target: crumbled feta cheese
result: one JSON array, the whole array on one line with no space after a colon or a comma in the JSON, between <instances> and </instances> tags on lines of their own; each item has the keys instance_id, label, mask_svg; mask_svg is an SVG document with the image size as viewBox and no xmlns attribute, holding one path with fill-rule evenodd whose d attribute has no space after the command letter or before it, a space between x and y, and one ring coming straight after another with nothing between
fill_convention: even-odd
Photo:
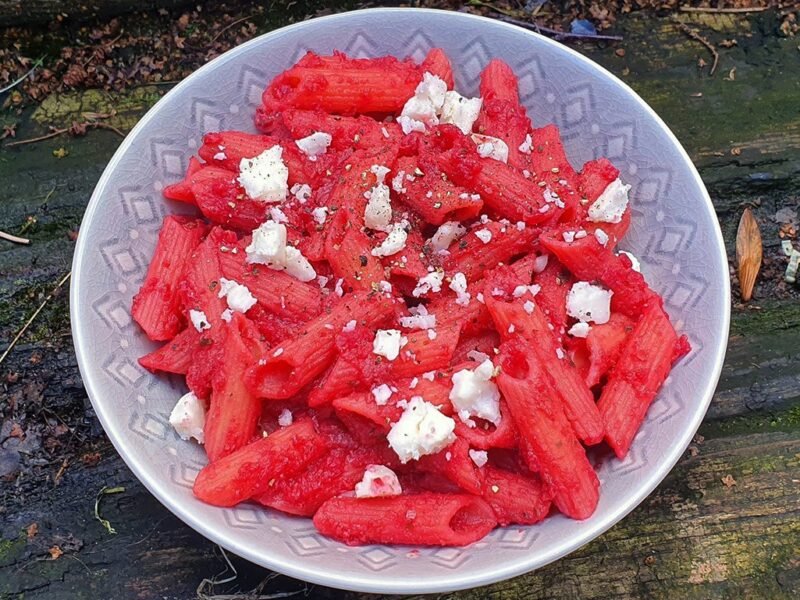
<instances>
[{"instance_id":1,"label":"crumbled feta cheese","mask_svg":"<svg viewBox=\"0 0 800 600\"><path fill-rule=\"evenodd\" d=\"M526 228L526 223L522 221L520 221L516 223L516 227L518 231L524 231Z\"/></svg>"},{"instance_id":2,"label":"crumbled feta cheese","mask_svg":"<svg viewBox=\"0 0 800 600\"><path fill-rule=\"evenodd\" d=\"M588 208L588 220L595 222L600 222L619 223L628 204L628 192L632 186L622 183L619 177L609 184L594 203Z\"/></svg>"},{"instance_id":3,"label":"crumbled feta cheese","mask_svg":"<svg viewBox=\"0 0 800 600\"><path fill-rule=\"evenodd\" d=\"M575 232L575 234L574 239L581 239L587 237L587 232L582 229Z\"/></svg>"},{"instance_id":4,"label":"crumbled feta cheese","mask_svg":"<svg viewBox=\"0 0 800 600\"><path fill-rule=\"evenodd\" d=\"M228 308L221 313L221 319L226 322L230 322L231 321L233 316L233 312L232 309Z\"/></svg>"},{"instance_id":5,"label":"crumbled feta cheese","mask_svg":"<svg viewBox=\"0 0 800 600\"><path fill-rule=\"evenodd\" d=\"M574 241L576 233L575 231L566 231L561 234L563 238L566 243L571 243Z\"/></svg>"},{"instance_id":6,"label":"crumbled feta cheese","mask_svg":"<svg viewBox=\"0 0 800 600\"><path fill-rule=\"evenodd\" d=\"M429 340L435 340L437 336L437 332L433 329L428 329L427 331L427 335Z\"/></svg>"},{"instance_id":7,"label":"crumbled feta cheese","mask_svg":"<svg viewBox=\"0 0 800 600\"><path fill-rule=\"evenodd\" d=\"M444 273L434 271L423 277L418 280L417 284L412 292L412 295L417 298L429 292L437 293L441 291L441 286L444 279Z\"/></svg>"},{"instance_id":8,"label":"crumbled feta cheese","mask_svg":"<svg viewBox=\"0 0 800 600\"><path fill-rule=\"evenodd\" d=\"M473 126L479 115L482 105L482 98L465 98L455 91L447 91L445 95L443 104L441 110L440 122L454 124L467 136L472 130Z\"/></svg>"},{"instance_id":9,"label":"crumbled feta cheese","mask_svg":"<svg viewBox=\"0 0 800 600\"><path fill-rule=\"evenodd\" d=\"M482 158L491 158L502 162L507 163L509 150L507 144L502 140L495 137L478 134L472 134L471 137L476 144L478 153Z\"/></svg>"},{"instance_id":10,"label":"crumbled feta cheese","mask_svg":"<svg viewBox=\"0 0 800 600\"><path fill-rule=\"evenodd\" d=\"M402 326L408 329L433 329L436 325L436 316L432 314L429 314L425 306L421 304L419 306L409 309L411 316L400 317L399 321Z\"/></svg>"},{"instance_id":11,"label":"crumbled feta cheese","mask_svg":"<svg viewBox=\"0 0 800 600\"><path fill-rule=\"evenodd\" d=\"M531 300L527 300L523 305L523 308L527 314L532 314L535 309L535 304Z\"/></svg>"},{"instance_id":12,"label":"crumbled feta cheese","mask_svg":"<svg viewBox=\"0 0 800 600\"><path fill-rule=\"evenodd\" d=\"M558 359L562 360L566 357L565 353L562 348L556 348L555 352Z\"/></svg>"},{"instance_id":13,"label":"crumbled feta cheese","mask_svg":"<svg viewBox=\"0 0 800 600\"><path fill-rule=\"evenodd\" d=\"M367 204L365 208L364 217L365 226L371 229L384 231L389 227L392 216L392 206L390 200L390 194L389 187L383 183L383 176L379 182L368 192L369 196Z\"/></svg>"},{"instance_id":14,"label":"crumbled feta cheese","mask_svg":"<svg viewBox=\"0 0 800 600\"><path fill-rule=\"evenodd\" d=\"M389 131L385 128L387 127L381 127L381 131L383 136L388 139L390 136Z\"/></svg>"},{"instance_id":15,"label":"crumbled feta cheese","mask_svg":"<svg viewBox=\"0 0 800 600\"><path fill-rule=\"evenodd\" d=\"M249 197L254 200L266 202L282 202L286 198L288 191L288 168L282 160L283 149L279 145L275 145L253 158L244 158L240 160L238 181L242 186Z\"/></svg>"},{"instance_id":16,"label":"crumbled feta cheese","mask_svg":"<svg viewBox=\"0 0 800 600\"><path fill-rule=\"evenodd\" d=\"M528 285L529 286L521 285L515 287L512 294L514 298L518 298L524 295L529 292L532 296L536 296L540 292L541 288L538 284Z\"/></svg>"},{"instance_id":17,"label":"crumbled feta cheese","mask_svg":"<svg viewBox=\"0 0 800 600\"><path fill-rule=\"evenodd\" d=\"M492 238L492 234L490 230L486 229L481 229L474 232L477 237L485 244L489 243Z\"/></svg>"},{"instance_id":18,"label":"crumbled feta cheese","mask_svg":"<svg viewBox=\"0 0 800 600\"><path fill-rule=\"evenodd\" d=\"M385 465L368 465L365 471L362 479L355 487L355 494L356 498L363 498L386 497L401 495L402 491L401 485L396 474Z\"/></svg>"},{"instance_id":19,"label":"crumbled feta cheese","mask_svg":"<svg viewBox=\"0 0 800 600\"><path fill-rule=\"evenodd\" d=\"M320 225L324 224L327 218L328 207L318 207L312 210L312 216L315 222Z\"/></svg>"},{"instance_id":20,"label":"crumbled feta cheese","mask_svg":"<svg viewBox=\"0 0 800 600\"><path fill-rule=\"evenodd\" d=\"M245 249L247 256L246 263L264 264L269 266L276 265L278 269L285 263L286 257L285 251L287 238L286 226L272 221L266 221L252 232L252 241Z\"/></svg>"},{"instance_id":21,"label":"crumbled feta cheese","mask_svg":"<svg viewBox=\"0 0 800 600\"><path fill-rule=\"evenodd\" d=\"M495 383L490 380L494 374L494 366L491 360L486 360L473 370L467 369L460 370L453 374L451 379L453 384L449 397L454 408L463 422L469 424L472 416L484 419L496 425L500 424L501 416L499 406L500 393Z\"/></svg>"},{"instance_id":22,"label":"crumbled feta cheese","mask_svg":"<svg viewBox=\"0 0 800 600\"><path fill-rule=\"evenodd\" d=\"M204 312L192 309L189 309L189 315L190 319L193 325L198 332L212 328Z\"/></svg>"},{"instance_id":23,"label":"crumbled feta cheese","mask_svg":"<svg viewBox=\"0 0 800 600\"><path fill-rule=\"evenodd\" d=\"M372 256L382 257L394 255L405 247L408 235L405 229L405 223L395 223L389 231L387 236L382 243L371 251Z\"/></svg>"},{"instance_id":24,"label":"crumbled feta cheese","mask_svg":"<svg viewBox=\"0 0 800 600\"><path fill-rule=\"evenodd\" d=\"M409 388L411 389L415 389L417 386L419 382L419 379L416 377L414 377L409 384Z\"/></svg>"},{"instance_id":25,"label":"crumbled feta cheese","mask_svg":"<svg viewBox=\"0 0 800 600\"><path fill-rule=\"evenodd\" d=\"M632 264L632 269L637 272L640 272L640 261L633 254L626 251L620 251L619 253L627 256L630 260Z\"/></svg>"},{"instance_id":26,"label":"crumbled feta cheese","mask_svg":"<svg viewBox=\"0 0 800 600\"><path fill-rule=\"evenodd\" d=\"M470 299L470 295L467 291L467 281L465 275L460 272L454 274L448 287L456 293L456 304L466 307L469 303Z\"/></svg>"},{"instance_id":27,"label":"crumbled feta cheese","mask_svg":"<svg viewBox=\"0 0 800 600\"><path fill-rule=\"evenodd\" d=\"M342 297L344 292L343 293L343 288L342 286L343 282L343 278L339 278L336 282L334 288L334 292L335 292L337 296Z\"/></svg>"},{"instance_id":28,"label":"crumbled feta cheese","mask_svg":"<svg viewBox=\"0 0 800 600\"><path fill-rule=\"evenodd\" d=\"M534 261L534 265L533 269L535 273L541 273L546 267L548 263L549 258L549 254L544 254L537 257Z\"/></svg>"},{"instance_id":29,"label":"crumbled feta cheese","mask_svg":"<svg viewBox=\"0 0 800 600\"><path fill-rule=\"evenodd\" d=\"M289 221L286 215L280 208L276 207L271 207L269 211L270 212L270 216L273 221L277 223L286 223Z\"/></svg>"},{"instance_id":30,"label":"crumbled feta cheese","mask_svg":"<svg viewBox=\"0 0 800 600\"><path fill-rule=\"evenodd\" d=\"M283 409L278 417L278 423L280 427L287 427L291 425L293 421L293 416L292 412L288 409Z\"/></svg>"},{"instance_id":31,"label":"crumbled feta cheese","mask_svg":"<svg viewBox=\"0 0 800 600\"><path fill-rule=\"evenodd\" d=\"M373 396L377 405L382 406L386 405L393 392L391 388L386 384L382 384L370 390Z\"/></svg>"},{"instance_id":32,"label":"crumbled feta cheese","mask_svg":"<svg viewBox=\"0 0 800 600\"><path fill-rule=\"evenodd\" d=\"M414 131L425 132L425 124L422 122L405 115L400 115L397 119L398 124L400 125L402 130L404 134L408 134L414 132Z\"/></svg>"},{"instance_id":33,"label":"crumbled feta cheese","mask_svg":"<svg viewBox=\"0 0 800 600\"><path fill-rule=\"evenodd\" d=\"M227 154L226 156L225 152L220 151L213 155L213 160L223 161L227 159Z\"/></svg>"},{"instance_id":34,"label":"crumbled feta cheese","mask_svg":"<svg viewBox=\"0 0 800 600\"><path fill-rule=\"evenodd\" d=\"M391 361L395 360L398 356L401 348L407 340L403 337L400 331L395 329L387 330L378 329L376 332L373 342L373 353L377 355L382 356Z\"/></svg>"},{"instance_id":35,"label":"crumbled feta cheese","mask_svg":"<svg viewBox=\"0 0 800 600\"><path fill-rule=\"evenodd\" d=\"M488 456L487 451L470 449L468 453L471 459L478 468L480 468L485 465L488 461Z\"/></svg>"},{"instance_id":36,"label":"crumbled feta cheese","mask_svg":"<svg viewBox=\"0 0 800 600\"><path fill-rule=\"evenodd\" d=\"M342 331L345 332L350 332L354 331L357 325L357 321L355 320L351 320L343 326Z\"/></svg>"},{"instance_id":37,"label":"crumbled feta cheese","mask_svg":"<svg viewBox=\"0 0 800 600\"><path fill-rule=\"evenodd\" d=\"M596 228L594 234L596 239L600 245L605 246L609 242L609 237L607 233L601 228Z\"/></svg>"},{"instance_id":38,"label":"crumbled feta cheese","mask_svg":"<svg viewBox=\"0 0 800 600\"><path fill-rule=\"evenodd\" d=\"M455 421L451 418L444 415L432 404L424 400L419 396L414 396L408 404L399 420L393 424L387 437L390 446L395 452L403 465L411 460L418 460L421 456L438 453L455 441L456 437L453 432L455 428Z\"/></svg>"},{"instance_id":39,"label":"crumbled feta cheese","mask_svg":"<svg viewBox=\"0 0 800 600\"><path fill-rule=\"evenodd\" d=\"M325 154L332 141L332 136L324 132L315 132L310 135L295 142L299 149L308 156L310 160L315 160L320 155Z\"/></svg>"},{"instance_id":40,"label":"crumbled feta cheese","mask_svg":"<svg viewBox=\"0 0 800 600\"><path fill-rule=\"evenodd\" d=\"M432 246L437 250L446 250L454 241L462 236L466 233L466 228L462 226L456 221L448 221L439 226L439 227L432 237L431 242Z\"/></svg>"},{"instance_id":41,"label":"crumbled feta cheese","mask_svg":"<svg viewBox=\"0 0 800 600\"><path fill-rule=\"evenodd\" d=\"M390 172L389 168L385 166L376 164L371 166L370 170L376 177L376 183L380 184L384 183L386 175Z\"/></svg>"},{"instance_id":42,"label":"crumbled feta cheese","mask_svg":"<svg viewBox=\"0 0 800 600\"><path fill-rule=\"evenodd\" d=\"M559 208L565 208L565 204L561 199L559 195L548 187L546 187L543 192L543 197L546 203L551 204L555 204Z\"/></svg>"},{"instance_id":43,"label":"crumbled feta cheese","mask_svg":"<svg viewBox=\"0 0 800 600\"><path fill-rule=\"evenodd\" d=\"M613 292L584 281L574 283L567 296L566 302L567 314L581 321L586 322L592 321L598 324L607 323L610 317L610 303Z\"/></svg>"},{"instance_id":44,"label":"crumbled feta cheese","mask_svg":"<svg viewBox=\"0 0 800 600\"><path fill-rule=\"evenodd\" d=\"M203 402L199 400L193 392L189 392L179 399L171 412L169 419L169 423L183 440L188 440L193 437L199 443L204 443L204 429L206 412Z\"/></svg>"},{"instance_id":45,"label":"crumbled feta cheese","mask_svg":"<svg viewBox=\"0 0 800 600\"><path fill-rule=\"evenodd\" d=\"M285 250L286 257L285 266L286 273L303 282L309 282L316 278L316 273L313 267L307 259L302 254L300 250L292 246L287 246Z\"/></svg>"},{"instance_id":46,"label":"crumbled feta cheese","mask_svg":"<svg viewBox=\"0 0 800 600\"><path fill-rule=\"evenodd\" d=\"M487 360L490 360L490 357L486 354L480 351L476 350L471 350L467 352L467 358L476 362L481 363Z\"/></svg>"},{"instance_id":47,"label":"crumbled feta cheese","mask_svg":"<svg viewBox=\"0 0 800 600\"><path fill-rule=\"evenodd\" d=\"M415 130L419 130L419 124L424 132L426 125L436 125L439 121L438 116L444 103L447 90L447 85L441 78L426 71L423 75L423 79L417 87L414 96L408 99L403 108L398 121L406 134Z\"/></svg>"},{"instance_id":48,"label":"crumbled feta cheese","mask_svg":"<svg viewBox=\"0 0 800 600\"><path fill-rule=\"evenodd\" d=\"M577 322L568 330L568 334L574 337L586 338L591 328L589 324L585 322Z\"/></svg>"},{"instance_id":49,"label":"crumbled feta cheese","mask_svg":"<svg viewBox=\"0 0 800 600\"><path fill-rule=\"evenodd\" d=\"M386 294L391 294L392 290L392 284L387 281L381 280L377 285L379 292Z\"/></svg>"},{"instance_id":50,"label":"crumbled feta cheese","mask_svg":"<svg viewBox=\"0 0 800 600\"><path fill-rule=\"evenodd\" d=\"M532 149L532 138L530 134L531 133L527 133L525 139L518 149L521 152L525 154L530 154Z\"/></svg>"},{"instance_id":51,"label":"crumbled feta cheese","mask_svg":"<svg viewBox=\"0 0 800 600\"><path fill-rule=\"evenodd\" d=\"M246 286L235 281L224 278L219 278L220 288L218 294L219 299L225 297L229 308L233 311L242 313L246 313L257 301Z\"/></svg>"},{"instance_id":52,"label":"crumbled feta cheese","mask_svg":"<svg viewBox=\"0 0 800 600\"><path fill-rule=\"evenodd\" d=\"M404 181L405 171L401 170L393 177L392 182L392 188L395 192L400 193L405 193L406 189L404 186Z\"/></svg>"},{"instance_id":53,"label":"crumbled feta cheese","mask_svg":"<svg viewBox=\"0 0 800 600\"><path fill-rule=\"evenodd\" d=\"M296 183L290 188L290 193L297 199L300 204L304 204L310 196L312 192L312 188L307 184Z\"/></svg>"},{"instance_id":54,"label":"crumbled feta cheese","mask_svg":"<svg viewBox=\"0 0 800 600\"><path fill-rule=\"evenodd\" d=\"M485 302L484 297L482 292L478 292L476 295L476 300L481 303L484 304L485 304Z\"/></svg>"},{"instance_id":55,"label":"crumbled feta cheese","mask_svg":"<svg viewBox=\"0 0 800 600\"><path fill-rule=\"evenodd\" d=\"M435 371L429 371L424 373L423 372L422 378L432 382L435 380Z\"/></svg>"}]
</instances>

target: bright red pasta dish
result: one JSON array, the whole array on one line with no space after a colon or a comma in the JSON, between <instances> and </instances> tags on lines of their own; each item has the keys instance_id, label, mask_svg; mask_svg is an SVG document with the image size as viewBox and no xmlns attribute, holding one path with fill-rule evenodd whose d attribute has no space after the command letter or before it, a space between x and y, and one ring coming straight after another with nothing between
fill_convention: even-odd
<instances>
[{"instance_id":1,"label":"bright red pasta dish","mask_svg":"<svg viewBox=\"0 0 800 600\"><path fill-rule=\"evenodd\" d=\"M164 189L165 198L195 206L200 216L167 216L145 279L131 312L149 338L165 344L139 360L150 371L184 375L190 392L178 399L169 420L181 437L202 443L210 461L195 480L194 493L204 502L227 508L248 500L294 515L310 516L321 533L350 544L464 545L480 539L497 526L535 524L556 510L573 519L587 519L597 507L600 485L586 448L604 443L622 460L674 361L690 350L686 337L676 334L658 296L645 281L633 255L616 250L630 223L629 188L609 161L600 157L576 171L568 161L556 126L534 127L520 102L516 74L496 59L481 72L479 97L464 97L455 91L451 66L443 51L434 48L421 63L389 57L366 59L308 54L268 84L254 119L259 134L233 131L207 133L183 180Z\"/></svg>"}]
</instances>

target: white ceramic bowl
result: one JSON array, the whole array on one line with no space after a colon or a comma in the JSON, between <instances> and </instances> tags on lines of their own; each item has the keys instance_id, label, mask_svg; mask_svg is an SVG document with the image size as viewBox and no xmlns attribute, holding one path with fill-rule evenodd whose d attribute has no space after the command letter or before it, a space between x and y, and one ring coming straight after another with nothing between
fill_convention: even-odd
<instances>
[{"instance_id":1,"label":"white ceramic bowl","mask_svg":"<svg viewBox=\"0 0 800 600\"><path fill-rule=\"evenodd\" d=\"M511 25L460 13L408 9L374 9L314 19L266 34L224 54L180 83L149 111L122 143L99 181L85 214L75 253L71 297L72 327L79 365L89 397L111 441L136 475L163 504L198 532L239 555L268 568L312 582L352 590L389 593L427 593L473 587L512 577L552 562L600 535L638 505L670 471L702 420L718 379L726 346L729 318L728 268L722 238L710 199L690 159L663 122L632 90L605 70L568 47ZM155 377L137 365L136 358L154 348L129 317L130 300L143 280L163 216L189 208L162 200L160 189L181 178L204 132L227 129L253 130L252 116L266 82L310 50L325 53L338 49L356 57L391 55L421 59L430 47L443 47L453 62L457 90L476 95L480 70L493 57L507 61L519 76L522 99L536 125L558 124L570 158L576 167L597 156L609 156L632 187L633 220L623 247L639 256L647 279L661 295L678 329L689 335L693 350L672 372L624 461L600 459L601 498L594 516L580 523L557 515L536 526L499 529L480 542L467 548L348 547L318 535L310 521L247 505L231 509L210 507L193 498L190 485L206 459L200 447L180 441L167 422L169 411L184 387L179 378Z\"/></svg>"}]
</instances>

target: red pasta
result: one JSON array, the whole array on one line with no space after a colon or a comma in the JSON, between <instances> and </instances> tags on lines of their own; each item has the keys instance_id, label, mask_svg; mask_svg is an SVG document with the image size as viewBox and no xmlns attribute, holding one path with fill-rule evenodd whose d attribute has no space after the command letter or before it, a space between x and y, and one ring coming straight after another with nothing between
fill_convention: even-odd
<instances>
[{"instance_id":1,"label":"red pasta","mask_svg":"<svg viewBox=\"0 0 800 600\"><path fill-rule=\"evenodd\" d=\"M195 479L194 494L204 502L226 507L253 500L268 509L312 519L319 532L348 544L467 545L501 525L534 526L556 510L573 519L590 518L603 492L585 447L605 443L623 460L674 362L689 350L687 339L675 332L658 296L626 255L614 252L632 221L627 188L612 162L600 157L575 170L554 124L534 127L520 101L517 76L507 64L493 59L480 74L480 98L464 98L454 90L453 68L442 49L432 49L421 63L389 57L367 59L309 54L268 83L253 121L260 135L244 131L207 132L183 179L163 188L165 198L195 206L200 217L166 217L146 276L130 312L149 338L164 344L138 360L149 371L184 375L190 392L178 400L169 420L179 436L203 442L209 462Z\"/></svg>"}]
</instances>

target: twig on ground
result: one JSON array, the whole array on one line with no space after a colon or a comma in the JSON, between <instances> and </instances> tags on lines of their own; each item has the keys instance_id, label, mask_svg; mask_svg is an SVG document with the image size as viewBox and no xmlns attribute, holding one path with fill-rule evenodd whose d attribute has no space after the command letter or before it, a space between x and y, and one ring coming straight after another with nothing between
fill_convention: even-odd
<instances>
[{"instance_id":1,"label":"twig on ground","mask_svg":"<svg viewBox=\"0 0 800 600\"><path fill-rule=\"evenodd\" d=\"M729 14L740 14L760 12L766 11L770 7L731 8L695 7L684 5L678 8L682 12L696 13Z\"/></svg>"},{"instance_id":2,"label":"twig on ground","mask_svg":"<svg viewBox=\"0 0 800 600\"><path fill-rule=\"evenodd\" d=\"M65 472L69 464L68 458L65 458L62 463L60 467L56 473L53 480L53 486L57 486L61 478Z\"/></svg>"},{"instance_id":3,"label":"twig on ground","mask_svg":"<svg viewBox=\"0 0 800 600\"><path fill-rule=\"evenodd\" d=\"M71 271L69 271L57 284L44 300L29 318L12 340L9 345L0 357L0 363L1 365L8 355L36 318L45 307L48 302L52 299L55 294L71 276Z\"/></svg>"},{"instance_id":4,"label":"twig on ground","mask_svg":"<svg viewBox=\"0 0 800 600\"><path fill-rule=\"evenodd\" d=\"M213 37L209 43L210 44L214 43L221 35L223 33L236 25L249 19L253 18L254 15L250 15L236 20L231 23L227 25L217 32L217 34Z\"/></svg>"},{"instance_id":5,"label":"twig on ground","mask_svg":"<svg viewBox=\"0 0 800 600\"><path fill-rule=\"evenodd\" d=\"M44 135L32 138L6 143L4 147L10 147L23 145L37 142L42 141L53 138L63 134L69 131L69 128L63 128L61 129L56 129L49 133Z\"/></svg>"},{"instance_id":6,"label":"twig on ground","mask_svg":"<svg viewBox=\"0 0 800 600\"><path fill-rule=\"evenodd\" d=\"M578 39L602 41L621 41L624 39L620 36L595 34L580 34L561 31L539 25L503 15L492 17L504 22L506 22L517 25L544 35L547 35L558 41L569 39Z\"/></svg>"},{"instance_id":7,"label":"twig on ground","mask_svg":"<svg viewBox=\"0 0 800 600\"><path fill-rule=\"evenodd\" d=\"M102 497L109 494L125 493L125 487L119 487L109 488L105 486L97 493L94 509L94 516L105 528L109 534L117 534L116 530L111 525L109 521L100 516L99 510Z\"/></svg>"},{"instance_id":8,"label":"twig on ground","mask_svg":"<svg viewBox=\"0 0 800 600\"><path fill-rule=\"evenodd\" d=\"M709 76L713 76L718 65L719 59L719 54L715 47L708 39L701 35L697 29L690 28L690 27L683 23L677 23L678 28L689 37L700 43L709 50L713 58L713 62L709 72Z\"/></svg>"},{"instance_id":9,"label":"twig on ground","mask_svg":"<svg viewBox=\"0 0 800 600\"><path fill-rule=\"evenodd\" d=\"M90 125L94 128L100 128L109 130L114 132L123 138L127 135L123 131L116 127L109 124L99 122L95 122Z\"/></svg>"},{"instance_id":10,"label":"twig on ground","mask_svg":"<svg viewBox=\"0 0 800 600\"><path fill-rule=\"evenodd\" d=\"M10 234L0 230L0 239L4 239L11 242L25 245L30 244L30 239L21 237Z\"/></svg>"},{"instance_id":11,"label":"twig on ground","mask_svg":"<svg viewBox=\"0 0 800 600\"><path fill-rule=\"evenodd\" d=\"M44 57L40 57L26 73L5 87L0 90L0 94L4 93L12 89L21 83L31 75L43 62Z\"/></svg>"}]
</instances>

